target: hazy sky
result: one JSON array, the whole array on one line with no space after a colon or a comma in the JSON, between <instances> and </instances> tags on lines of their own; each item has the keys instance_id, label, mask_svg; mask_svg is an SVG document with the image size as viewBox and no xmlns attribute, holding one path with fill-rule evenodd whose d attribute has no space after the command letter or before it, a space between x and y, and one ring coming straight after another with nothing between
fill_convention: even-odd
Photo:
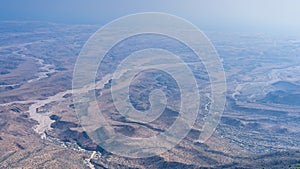
<instances>
[{"instance_id":1,"label":"hazy sky","mask_svg":"<svg viewBox=\"0 0 300 169\"><path fill-rule=\"evenodd\" d=\"M112 20L125 15L140 12L164 12L176 15L185 18L198 26L205 29L209 28L246 29L268 29L294 31L300 30L300 0L185 0L98 0L0 0L0 20L35 20L57 22L61 23L90 24L105 24Z\"/></svg>"}]
</instances>

